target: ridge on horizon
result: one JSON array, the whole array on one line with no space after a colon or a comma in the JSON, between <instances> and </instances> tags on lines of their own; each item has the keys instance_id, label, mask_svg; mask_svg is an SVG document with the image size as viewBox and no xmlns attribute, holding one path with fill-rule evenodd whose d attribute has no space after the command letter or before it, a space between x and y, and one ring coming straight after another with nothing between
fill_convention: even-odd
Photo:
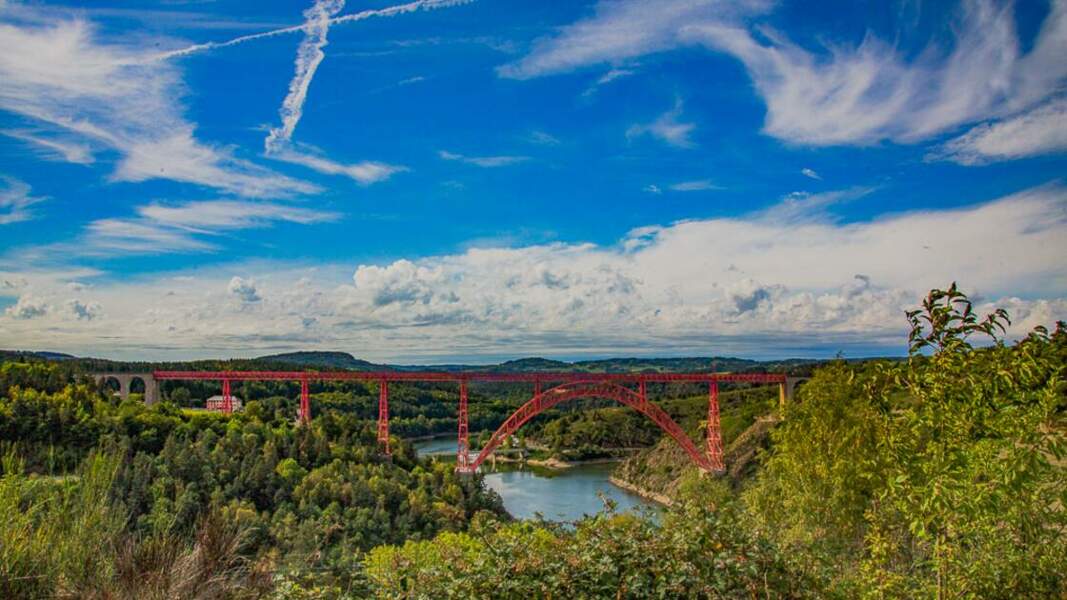
<instances>
[{"instance_id":1,"label":"ridge on horizon","mask_svg":"<svg viewBox=\"0 0 1067 600\"><path fill-rule=\"evenodd\" d=\"M550 371L626 372L637 371L701 371L705 370L726 371L746 370L758 367L786 368L823 362L827 359L813 358L790 358L761 360L722 356L652 357L612 357L567 361L534 356L511 359L494 363L477 364L465 363L448 363L417 365L373 362L357 358L347 351L297 351L265 355L251 358L201 359L186 361L127 361L78 356L64 353L44 351L0 350L0 357L30 357L43 360L88 361L111 365L201 365L206 362L233 363L272 363L283 365L362 371L413 371L418 370L451 371L527 372Z\"/></svg>"}]
</instances>

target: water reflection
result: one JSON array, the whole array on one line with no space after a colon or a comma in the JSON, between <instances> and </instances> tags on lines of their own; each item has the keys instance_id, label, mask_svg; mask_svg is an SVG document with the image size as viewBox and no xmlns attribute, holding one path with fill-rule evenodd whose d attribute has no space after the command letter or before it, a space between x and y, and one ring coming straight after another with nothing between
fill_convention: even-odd
<instances>
[{"instance_id":1,"label":"water reflection","mask_svg":"<svg viewBox=\"0 0 1067 600\"><path fill-rule=\"evenodd\" d=\"M564 470L553 470L521 468L516 465L499 463L496 471L487 463L482 465L486 485L500 494L508 512L517 518L530 519L539 513L546 519L560 521L575 521L586 515L594 514L605 509L601 496L615 502L619 512L655 506L640 497L614 486L608 480L614 465L608 464L583 465ZM439 438L414 443L417 450L422 455L436 455L448 461L448 455L454 456L456 449L456 438Z\"/></svg>"}]
</instances>

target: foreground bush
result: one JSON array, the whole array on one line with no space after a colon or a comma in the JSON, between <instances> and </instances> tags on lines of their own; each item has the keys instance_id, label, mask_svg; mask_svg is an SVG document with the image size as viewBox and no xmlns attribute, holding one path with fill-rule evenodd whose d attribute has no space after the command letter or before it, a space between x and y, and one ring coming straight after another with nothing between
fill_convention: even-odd
<instances>
[{"instance_id":1,"label":"foreground bush","mask_svg":"<svg viewBox=\"0 0 1067 600\"><path fill-rule=\"evenodd\" d=\"M365 571L378 598L692 598L815 597L812 583L794 571L761 535L739 526L731 509L714 510L708 503L708 489L699 491L688 495L692 499L662 515L661 524L649 516L606 513L580 521L571 528L556 524L479 522L467 533L444 533L433 540L376 548L365 559Z\"/></svg>"},{"instance_id":2,"label":"foreground bush","mask_svg":"<svg viewBox=\"0 0 1067 600\"><path fill-rule=\"evenodd\" d=\"M101 454L91 454L77 473L59 478L25 476L13 450L9 450L4 458L0 486L0 574L0 598L248 598L261 596L270 585L269 575L242 555L244 535L238 526L226 522L217 512L207 516L198 524L193 542L166 535L139 537L128 534L125 508L113 500L111 493L118 461Z\"/></svg>"},{"instance_id":3,"label":"foreground bush","mask_svg":"<svg viewBox=\"0 0 1067 600\"><path fill-rule=\"evenodd\" d=\"M1067 536L1065 449L1067 333L1062 322L1051 336L1042 328L1012 346L997 338L1009 322L1003 310L979 319L965 296L954 287L932 291L921 309L911 313L910 359L905 363L839 364L823 369L799 391L799 401L787 409L785 421L772 436L773 446L757 484L747 496L754 520L772 533L785 551L805 557L811 574L830 578L840 595L903 598L1049 598L1067 595ZM994 345L975 349L971 339L991 336Z\"/></svg>"}]
</instances>

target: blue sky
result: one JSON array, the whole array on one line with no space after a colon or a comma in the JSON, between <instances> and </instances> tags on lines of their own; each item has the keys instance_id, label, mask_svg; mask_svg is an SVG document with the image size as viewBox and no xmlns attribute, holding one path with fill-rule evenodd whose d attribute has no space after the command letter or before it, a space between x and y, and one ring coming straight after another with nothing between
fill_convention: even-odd
<instances>
[{"instance_id":1,"label":"blue sky","mask_svg":"<svg viewBox=\"0 0 1067 600\"><path fill-rule=\"evenodd\" d=\"M296 349L339 349L372 359L416 362L492 360L533 354L569 358L611 355L735 354L754 357L895 354L902 350L903 311L931 287L957 280L985 306L1005 306L1015 317L1014 335L1067 316L1067 195L1063 181L1067 143L1067 2L724 2L711 0L551 2L421 0L414 2L95 2L84 5L0 1L0 347L57 350L119 358L241 356Z\"/></svg>"}]
</instances>

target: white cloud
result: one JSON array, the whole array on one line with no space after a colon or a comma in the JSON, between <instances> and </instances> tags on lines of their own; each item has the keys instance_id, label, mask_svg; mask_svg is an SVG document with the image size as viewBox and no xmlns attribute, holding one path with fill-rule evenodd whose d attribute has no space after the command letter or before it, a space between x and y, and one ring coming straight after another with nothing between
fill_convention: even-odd
<instances>
[{"instance_id":1,"label":"white cloud","mask_svg":"<svg viewBox=\"0 0 1067 600\"><path fill-rule=\"evenodd\" d=\"M529 54L518 61L499 67L496 72L502 77L526 79L602 63L618 64L632 58L659 51L668 50L677 45L677 32L683 25L705 18L735 18L764 11L772 4L768 0L743 0L739 2L729 2L721 0L662 0L655 2L640 0L602 1L597 4L594 16L562 28L558 34L538 40Z\"/></svg>"},{"instance_id":2,"label":"white cloud","mask_svg":"<svg viewBox=\"0 0 1067 600\"><path fill-rule=\"evenodd\" d=\"M146 205L137 208L138 214L145 219L160 225L203 231L211 231L223 229L240 229L266 226L275 221L284 221L302 224L311 224L336 220L340 216L334 213L273 203L224 200L216 200L167 205L159 204Z\"/></svg>"},{"instance_id":3,"label":"white cloud","mask_svg":"<svg viewBox=\"0 0 1067 600\"><path fill-rule=\"evenodd\" d=\"M626 133L627 138L633 138L648 135L655 137L668 144L681 148L692 148L696 146L690 139L690 135L695 128L695 124L680 121L683 105L681 99L677 99L673 108L664 113L649 124L636 124L631 126Z\"/></svg>"},{"instance_id":4,"label":"white cloud","mask_svg":"<svg viewBox=\"0 0 1067 600\"><path fill-rule=\"evenodd\" d=\"M944 159L967 165L975 165L1067 151L1067 98L1060 98L1033 110L1005 120L979 125L961 136L949 141L941 148L930 155L927 159Z\"/></svg>"},{"instance_id":5,"label":"white cloud","mask_svg":"<svg viewBox=\"0 0 1067 600\"><path fill-rule=\"evenodd\" d=\"M0 225L8 224L33 219L33 211L29 208L45 199L41 197L30 196L31 187L18 179L0 175Z\"/></svg>"},{"instance_id":6,"label":"white cloud","mask_svg":"<svg viewBox=\"0 0 1067 600\"><path fill-rule=\"evenodd\" d=\"M258 293L254 279L244 279L235 275L230 281L227 287L228 292L243 303L256 303L262 300Z\"/></svg>"},{"instance_id":7,"label":"white cloud","mask_svg":"<svg viewBox=\"0 0 1067 600\"><path fill-rule=\"evenodd\" d=\"M173 179L212 187L248 196L278 196L315 191L314 186L275 174L235 157L231 149L203 144L194 138L194 126L185 119L180 101L185 92L180 72L171 64L149 60L153 39L141 39L138 45L103 42L91 24L80 18L49 18L44 25L33 8L20 6L14 21L10 11L0 10L0 79L0 109L65 131L72 137L63 143L89 143L115 149L123 156L112 179L126 181L141 181L154 178Z\"/></svg>"},{"instance_id":8,"label":"white cloud","mask_svg":"<svg viewBox=\"0 0 1067 600\"><path fill-rule=\"evenodd\" d=\"M558 145L562 142L556 137L543 131L535 130L530 133L527 137L528 141L535 144L547 146L553 146Z\"/></svg>"},{"instance_id":9,"label":"white cloud","mask_svg":"<svg viewBox=\"0 0 1067 600\"><path fill-rule=\"evenodd\" d=\"M757 214L764 220L780 223L817 222L824 222L836 220L830 209L836 205L859 199L873 192L875 188L863 187L854 187L847 189L816 193L798 191L788 194L781 199L779 203Z\"/></svg>"},{"instance_id":10,"label":"white cloud","mask_svg":"<svg viewBox=\"0 0 1067 600\"><path fill-rule=\"evenodd\" d=\"M134 142L127 149L127 156L120 161L112 179L116 181L131 181L136 182L159 178L202 184L243 196L256 197L284 197L295 193L306 194L321 191L318 186L279 175L247 161L236 159L225 149L208 147L195 140L190 129L165 134L160 138Z\"/></svg>"},{"instance_id":11,"label":"white cloud","mask_svg":"<svg viewBox=\"0 0 1067 600\"><path fill-rule=\"evenodd\" d=\"M387 180L395 174L406 171L408 167L373 161L364 161L352 164L344 164L333 161L316 154L305 152L300 152L288 146L268 153L269 157L275 159L305 166L321 173L346 176L356 181L362 185L368 185Z\"/></svg>"},{"instance_id":12,"label":"white cloud","mask_svg":"<svg viewBox=\"0 0 1067 600\"><path fill-rule=\"evenodd\" d=\"M817 172L812 169L808 168L802 168L801 173L806 177L817 180L822 180L822 178Z\"/></svg>"},{"instance_id":13,"label":"white cloud","mask_svg":"<svg viewBox=\"0 0 1067 600\"><path fill-rule=\"evenodd\" d=\"M493 168L514 165L531 160L528 156L505 155L477 157L467 156L443 150L437 153L441 159L451 161L457 161L478 166L484 168Z\"/></svg>"},{"instance_id":14,"label":"white cloud","mask_svg":"<svg viewBox=\"0 0 1067 600\"><path fill-rule=\"evenodd\" d=\"M601 76L583 92L582 97L589 98L598 92L600 88L616 80L632 76L636 74L638 70L631 68L612 68Z\"/></svg>"},{"instance_id":15,"label":"white cloud","mask_svg":"<svg viewBox=\"0 0 1067 600\"><path fill-rule=\"evenodd\" d=\"M214 246L191 235L185 230L167 227L148 221L130 219L108 218L91 221L86 227L80 247L85 254L154 254L200 252L212 250Z\"/></svg>"},{"instance_id":16,"label":"white cloud","mask_svg":"<svg viewBox=\"0 0 1067 600\"><path fill-rule=\"evenodd\" d=\"M40 151L42 157L48 160L60 160L73 163L86 165L95 162L90 146L86 144L42 137L26 131L18 130L0 130L1 134L32 144Z\"/></svg>"},{"instance_id":17,"label":"white cloud","mask_svg":"<svg viewBox=\"0 0 1067 600\"><path fill-rule=\"evenodd\" d=\"M632 69L617 68L613 68L597 79L596 84L597 86L601 86L616 80L630 76L636 73L636 71Z\"/></svg>"},{"instance_id":18,"label":"white cloud","mask_svg":"<svg viewBox=\"0 0 1067 600\"><path fill-rule=\"evenodd\" d=\"M23 295L19 297L16 303L5 310L5 314L12 318L22 320L28 320L42 317L48 313L49 307L45 302L31 297Z\"/></svg>"},{"instance_id":19,"label":"white cloud","mask_svg":"<svg viewBox=\"0 0 1067 600\"><path fill-rule=\"evenodd\" d=\"M743 63L768 108L763 132L782 140L809 145L873 144L883 140L914 144L965 124L1011 115L1043 101L1063 88L1067 65L1067 0L1053 0L1050 12L1029 52L1022 52L1011 3L999 5L990 0L964 0L953 30L954 39L947 53L934 43L912 58L869 33L859 45L832 44L816 53L765 27L755 33L740 17L759 15L771 3L753 2L730 6L720 2L688 0L658 3L633 0L601 1L594 16L563 28L559 34L540 40L525 58L497 70L503 76L522 78L535 77L602 63L615 63L693 43L734 56Z\"/></svg>"},{"instance_id":20,"label":"white cloud","mask_svg":"<svg viewBox=\"0 0 1067 600\"><path fill-rule=\"evenodd\" d=\"M214 200L176 204L150 204L137 207L138 218L112 218L96 220L88 224L82 239L76 245L80 252L88 254L151 254L207 252L217 248L203 237L229 230L268 227L277 222L308 224L327 222L339 219L339 214L274 203L227 200Z\"/></svg>"},{"instance_id":21,"label":"white cloud","mask_svg":"<svg viewBox=\"0 0 1067 600\"><path fill-rule=\"evenodd\" d=\"M681 182L671 185L670 188L673 191L682 192L701 191L718 190L722 188L711 181L712 180L697 180Z\"/></svg>"},{"instance_id":22,"label":"white cloud","mask_svg":"<svg viewBox=\"0 0 1067 600\"><path fill-rule=\"evenodd\" d=\"M100 311L100 306L96 303L85 304L75 299L68 302L67 306L74 318L80 320L91 320L97 317Z\"/></svg>"},{"instance_id":23,"label":"white cloud","mask_svg":"<svg viewBox=\"0 0 1067 600\"><path fill-rule=\"evenodd\" d=\"M461 253L372 265L317 264L314 268L267 262L199 269L194 273L166 273L130 281L96 278L92 287L72 291L66 283L90 278L69 273L48 278L16 271L0 272L0 280L26 280L18 291L22 305L5 311L0 328L23 347L137 356L251 355L303 347L346 349L372 359L414 361L524 354L731 353L778 356L803 352L903 352L905 323L902 310L916 306L925 291L957 281L978 298L980 311L1003 304L1015 318L1012 335L1067 317L1067 269L1061 255L1067 244L1067 188L1050 184L986 203L948 210L888 214L863 222L843 222L825 215L838 202L857 197L858 191L788 197L774 209L739 217L693 220L635 229L613 245L555 243L515 247L471 248ZM47 310L73 301L99 305L94 319L74 318L71 312ZM16 317L23 312L34 315L31 322Z\"/></svg>"}]
</instances>

